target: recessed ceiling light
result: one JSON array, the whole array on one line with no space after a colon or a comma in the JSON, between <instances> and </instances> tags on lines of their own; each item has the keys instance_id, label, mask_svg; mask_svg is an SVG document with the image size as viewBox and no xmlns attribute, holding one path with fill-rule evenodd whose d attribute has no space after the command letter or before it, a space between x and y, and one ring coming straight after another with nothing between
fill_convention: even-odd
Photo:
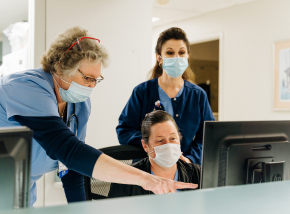
<instances>
[{"instance_id":1,"label":"recessed ceiling light","mask_svg":"<svg viewBox=\"0 0 290 214\"><path fill-rule=\"evenodd\" d=\"M160 18L158 17L152 17L152 22L156 22L160 20Z\"/></svg>"},{"instance_id":2,"label":"recessed ceiling light","mask_svg":"<svg viewBox=\"0 0 290 214\"><path fill-rule=\"evenodd\" d=\"M168 4L169 2L169 0L156 0L157 4L162 5L160 6L164 6Z\"/></svg>"},{"instance_id":3,"label":"recessed ceiling light","mask_svg":"<svg viewBox=\"0 0 290 214\"><path fill-rule=\"evenodd\" d=\"M210 1L219 3L223 3L231 1L232 0L210 0Z\"/></svg>"}]
</instances>

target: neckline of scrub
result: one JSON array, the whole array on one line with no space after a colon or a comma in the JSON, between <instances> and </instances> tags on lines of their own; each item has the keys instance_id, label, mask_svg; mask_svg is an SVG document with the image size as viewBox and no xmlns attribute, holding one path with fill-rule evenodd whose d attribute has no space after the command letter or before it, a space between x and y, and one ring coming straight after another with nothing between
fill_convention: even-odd
<instances>
[{"instance_id":1,"label":"neckline of scrub","mask_svg":"<svg viewBox=\"0 0 290 214\"><path fill-rule=\"evenodd\" d=\"M184 84L178 93L174 98L170 98L165 91L161 88L159 84L158 83L158 88L160 91L161 92L165 94L166 94L166 96L170 99L179 98L177 97L181 96L182 93L184 89L184 85L186 84Z\"/></svg>"}]
</instances>

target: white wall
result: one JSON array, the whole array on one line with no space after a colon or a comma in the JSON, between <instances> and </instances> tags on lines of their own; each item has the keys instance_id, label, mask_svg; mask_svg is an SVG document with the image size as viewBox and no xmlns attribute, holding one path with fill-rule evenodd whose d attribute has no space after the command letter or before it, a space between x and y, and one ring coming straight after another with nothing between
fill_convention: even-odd
<instances>
[{"instance_id":1,"label":"white wall","mask_svg":"<svg viewBox=\"0 0 290 214\"><path fill-rule=\"evenodd\" d=\"M28 14L29 32L29 45L28 49L29 53L28 58L28 67L32 69L32 68L36 68L40 67L40 58L45 50L45 10L46 0L29 0ZM37 181L37 200L34 205L34 207L43 207L45 204L45 175ZM60 198L63 203L64 193L63 191L60 191L56 198Z\"/></svg>"},{"instance_id":2,"label":"white wall","mask_svg":"<svg viewBox=\"0 0 290 214\"><path fill-rule=\"evenodd\" d=\"M82 2L75 0L47 0L46 41L47 48L57 35L66 29L75 26L80 26L88 29L91 35L99 39L104 46L108 49L111 59L111 66L102 73L105 79L100 85L97 85L91 97L92 103L92 111L88 126L86 141L89 144L97 148L105 147L118 144L115 128L118 123L118 118L132 91L135 86L145 80L147 72L151 69L151 46L152 27L151 20L152 8L151 1L143 0L139 1L133 0L108 0L104 1L98 0L87 0Z\"/></svg>"},{"instance_id":3,"label":"white wall","mask_svg":"<svg viewBox=\"0 0 290 214\"><path fill-rule=\"evenodd\" d=\"M101 43L108 49L111 59L111 65L101 73L106 78L101 84L97 85L91 97L92 105L92 110L87 130L86 143L98 148L100 148L118 144L118 142L115 129L118 123L118 118L121 112L129 98L134 87L140 83L146 80L146 76L151 67L151 49L152 27L151 19L152 15L152 2L145 0L108 0L104 1L100 0L85 0L81 1L73 0L41 0L43 6L45 6L45 11L35 16L36 26L45 19L45 29L40 28L41 32L37 35L40 39L35 38L36 44L34 44L35 51L39 51L37 43L41 46L43 45L42 39L45 37L45 47L47 49L52 41L61 33L68 28L75 26L80 26L88 30L91 36L100 39ZM53 205L65 202L64 194L62 189L57 190L52 184L54 179L51 173L46 176L46 205ZM39 59L41 54L35 53L34 57L35 61L33 65L37 65L37 59ZM39 35L44 32L45 36ZM37 34L37 27L34 33ZM36 1L31 0L32 3Z\"/></svg>"},{"instance_id":4,"label":"white wall","mask_svg":"<svg viewBox=\"0 0 290 214\"><path fill-rule=\"evenodd\" d=\"M40 60L40 59L42 55L46 49L46 43L45 45L46 37L46 15L45 17L46 9L46 0L29 0L28 14L29 32L29 62L28 64L29 68L37 68L41 67Z\"/></svg>"},{"instance_id":5,"label":"white wall","mask_svg":"<svg viewBox=\"0 0 290 214\"><path fill-rule=\"evenodd\" d=\"M273 57L273 43L279 41L290 40L290 15L289 11L290 5L290 0L260 0L253 2L210 13L202 16L157 27L153 29L152 49L155 46L159 33L170 27L181 27L187 34L191 42L222 33L221 49L220 56L222 67L220 73L222 76L220 92L221 100L219 111L222 120L290 120L290 112L281 112L273 110L274 102Z\"/></svg>"}]
</instances>

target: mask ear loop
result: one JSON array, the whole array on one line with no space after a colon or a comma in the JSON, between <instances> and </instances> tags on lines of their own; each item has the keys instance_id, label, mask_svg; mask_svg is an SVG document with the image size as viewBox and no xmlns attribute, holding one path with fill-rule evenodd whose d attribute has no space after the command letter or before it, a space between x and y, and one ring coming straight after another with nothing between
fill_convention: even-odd
<instances>
[{"instance_id":1,"label":"mask ear loop","mask_svg":"<svg viewBox=\"0 0 290 214\"><path fill-rule=\"evenodd\" d=\"M153 160L155 159L153 158L149 155L150 154L156 150L154 148L154 150L148 153L149 158L151 158Z\"/></svg>"},{"instance_id":2,"label":"mask ear loop","mask_svg":"<svg viewBox=\"0 0 290 214\"><path fill-rule=\"evenodd\" d=\"M58 83L54 77L54 73L52 76L54 80L60 89L60 87ZM57 75L56 74L56 76L57 76Z\"/></svg>"},{"instance_id":3,"label":"mask ear loop","mask_svg":"<svg viewBox=\"0 0 290 214\"><path fill-rule=\"evenodd\" d=\"M68 84L72 84L67 82L61 78L56 74L54 73L52 76L59 88L61 88L55 79L53 75L55 75L62 81Z\"/></svg>"},{"instance_id":4,"label":"mask ear loop","mask_svg":"<svg viewBox=\"0 0 290 214\"><path fill-rule=\"evenodd\" d=\"M159 62L159 65L162 69L162 65L161 62ZM157 55L162 59L164 59L160 56L162 55Z\"/></svg>"}]
</instances>

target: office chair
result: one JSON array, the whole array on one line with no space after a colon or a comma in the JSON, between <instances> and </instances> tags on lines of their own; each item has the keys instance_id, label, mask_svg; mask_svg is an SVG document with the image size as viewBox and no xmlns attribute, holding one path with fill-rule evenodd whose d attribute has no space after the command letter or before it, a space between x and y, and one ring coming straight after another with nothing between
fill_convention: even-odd
<instances>
[{"instance_id":1,"label":"office chair","mask_svg":"<svg viewBox=\"0 0 290 214\"><path fill-rule=\"evenodd\" d=\"M120 145L116 146L109 147L103 148L98 150L102 151L105 154L126 164L130 165L132 164L134 159L142 159L146 157L148 157L147 154L142 147L129 145ZM95 200L108 198L108 194L110 190L110 187L111 183L102 181L92 178L85 176L84 177L84 182L86 195L86 199L89 200Z\"/></svg>"}]
</instances>

